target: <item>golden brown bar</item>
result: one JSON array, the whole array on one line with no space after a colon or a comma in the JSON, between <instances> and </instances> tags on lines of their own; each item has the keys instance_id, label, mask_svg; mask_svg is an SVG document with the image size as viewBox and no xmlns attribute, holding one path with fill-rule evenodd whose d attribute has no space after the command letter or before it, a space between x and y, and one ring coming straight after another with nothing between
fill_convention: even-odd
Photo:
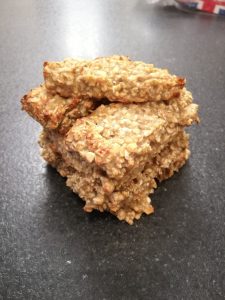
<instances>
[{"instance_id":1,"label":"golden brown bar","mask_svg":"<svg viewBox=\"0 0 225 300\"><path fill-rule=\"evenodd\" d=\"M142 213L149 214L153 212L153 208L150 203L149 194L153 192L157 185L156 180L163 180L169 177L183 165L189 156L188 143L188 137L181 128L170 142L164 146L162 150L154 156L149 158L148 162L144 166L140 166L136 169L136 173L124 180L110 179L97 165L93 166L89 164L82 158L77 158L76 164L72 163L73 167L71 167L71 160L63 153L59 153L63 150L60 147L62 141L59 135L52 142L52 136L46 131L40 136L40 143L43 149L42 154L44 159L58 170L61 175L67 177L67 185L75 192L86 202L84 210L90 212L94 209L102 211L107 210L117 216L120 220L124 220L131 225L135 219L139 219Z\"/></svg>"},{"instance_id":2,"label":"golden brown bar","mask_svg":"<svg viewBox=\"0 0 225 300\"><path fill-rule=\"evenodd\" d=\"M21 100L23 110L24 110L32 117L40 123L44 128L53 130L57 129L61 133L66 133L73 124L76 119L86 116L92 112L96 107L100 105L100 102L94 101L90 99L81 100L81 99L73 97L68 98L64 98L58 95L53 95L46 89L45 85L42 85L32 90L26 95Z\"/></svg>"},{"instance_id":3,"label":"golden brown bar","mask_svg":"<svg viewBox=\"0 0 225 300\"><path fill-rule=\"evenodd\" d=\"M94 98L99 99L106 98L111 101L124 102L122 103L140 102L168 100L179 96L185 84L185 79L169 74L168 70L155 68L152 64L148 64L138 61L132 61L124 56L100 57L94 60L84 60L68 59L61 62L44 62L44 76L47 89L53 93L56 93L64 97L69 97L74 96L78 98Z\"/></svg>"},{"instance_id":4,"label":"golden brown bar","mask_svg":"<svg viewBox=\"0 0 225 300\"><path fill-rule=\"evenodd\" d=\"M42 150L42 156L48 163L57 168L61 175L67 177L67 185L85 201L84 211L90 212L94 209L101 211L108 211L130 224L144 213L149 214L153 212L153 208L149 196L157 186L157 182L168 178L183 165L188 158L190 153L188 149L188 137L184 131L184 127L199 121L198 114L198 106L192 103L192 95L184 88L185 80L170 74L167 70L158 69L151 65L140 62L130 61L128 57L122 56L101 57L91 61L69 59L62 62L45 62L44 67L44 74L45 84L33 90L21 100L23 108L45 128L39 140Z\"/></svg>"},{"instance_id":5,"label":"golden brown bar","mask_svg":"<svg viewBox=\"0 0 225 300\"><path fill-rule=\"evenodd\" d=\"M170 176L180 167L184 164L189 154L187 137L183 131L184 127L198 121L197 105L192 104L192 96L185 89L177 102L174 98L169 104L162 102L158 103L124 104L119 103L100 106L91 114L76 121L65 137L54 131L45 131L41 138L41 145L43 149L43 157L50 163L57 168L61 175L68 177L67 184L86 201L85 210L90 212L94 209L108 210L114 214L120 219L125 219L128 223L132 223L134 218L139 218L143 212L148 213L152 212L152 208L148 201L148 195L156 186L155 178L164 179Z\"/></svg>"},{"instance_id":6,"label":"golden brown bar","mask_svg":"<svg viewBox=\"0 0 225 300\"><path fill-rule=\"evenodd\" d=\"M182 95L179 101L175 101L168 105L163 102L158 105L155 103L129 104L123 104L119 103L115 104L103 105L97 108L91 115L77 120L69 131L65 140L64 153L65 151L72 161L78 155L90 164L95 164L102 168L109 177L120 179L128 172L135 172L136 166L144 165L149 157L160 151L173 135L175 135L180 126L187 126L198 121L197 109L197 105L191 103L192 99L190 93L183 91L184 95Z\"/></svg>"}]
</instances>

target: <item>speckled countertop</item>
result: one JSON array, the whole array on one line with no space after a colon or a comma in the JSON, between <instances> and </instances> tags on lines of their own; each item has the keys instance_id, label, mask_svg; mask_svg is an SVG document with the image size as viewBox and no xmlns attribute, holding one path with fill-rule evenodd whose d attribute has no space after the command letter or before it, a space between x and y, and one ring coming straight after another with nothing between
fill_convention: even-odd
<instances>
[{"instance_id":1,"label":"speckled countertop","mask_svg":"<svg viewBox=\"0 0 225 300\"><path fill-rule=\"evenodd\" d=\"M116 1L112 0L68 1L0 0L0 213L0 299L172 299L225 299L225 85L225 18L206 15L184 13L173 8L152 7L143 0ZM193 93L196 102L200 104L201 124L190 129L192 155L188 164L170 180L161 184L152 198L156 210L154 215L143 217L131 227L110 215L97 213L85 214L82 210L83 202L67 188L63 179L40 158L37 138L41 127L20 110L19 100L23 94L42 81L42 62L46 60L59 60L69 56L88 58L111 54L126 54L136 59L154 63L160 67L167 67L174 73L186 76L189 88Z\"/></svg>"}]
</instances>

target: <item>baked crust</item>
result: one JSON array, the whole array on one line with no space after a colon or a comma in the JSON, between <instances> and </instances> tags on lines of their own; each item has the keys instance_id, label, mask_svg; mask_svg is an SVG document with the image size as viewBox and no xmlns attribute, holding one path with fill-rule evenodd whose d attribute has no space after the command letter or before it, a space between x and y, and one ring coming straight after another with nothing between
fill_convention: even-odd
<instances>
[{"instance_id":1,"label":"baked crust","mask_svg":"<svg viewBox=\"0 0 225 300\"><path fill-rule=\"evenodd\" d=\"M188 143L188 136L184 131L184 127L199 121L198 114L198 105L192 103L192 95L184 88L185 80L169 73L167 70L157 69L152 65L130 60L125 56L101 57L91 61L70 59L61 62L44 62L44 84L32 90L21 100L23 109L44 127L39 142L42 149L42 156L50 164L57 169L59 173L67 178L67 185L85 201L84 211L90 212L94 209L101 211L109 211L119 219L132 224L135 219L139 219L143 213L150 214L153 210L149 196L157 186L157 182L170 177L183 166L189 156Z\"/></svg>"},{"instance_id":2,"label":"baked crust","mask_svg":"<svg viewBox=\"0 0 225 300\"><path fill-rule=\"evenodd\" d=\"M23 97L21 101L22 105L22 109L26 111L29 115L41 124L44 128L53 130L57 130L61 133L66 133L73 124L76 119L86 116L92 112L96 107L100 105L100 102L93 101L92 99L86 99L82 100L78 98L72 97L68 98L64 98L58 95L53 95L46 89L45 85L41 85L36 88L31 90L28 94Z\"/></svg>"},{"instance_id":3,"label":"baked crust","mask_svg":"<svg viewBox=\"0 0 225 300\"><path fill-rule=\"evenodd\" d=\"M152 64L148 64L138 61L131 61L127 56L116 56L103 57L92 60L85 60L67 59L61 62L44 62L44 78L47 89L53 93L56 93L64 97L93 98L99 99L106 98L112 101L116 101L125 103L168 100L179 96L185 84L185 79L172 75L165 69L155 68Z\"/></svg>"},{"instance_id":4,"label":"baked crust","mask_svg":"<svg viewBox=\"0 0 225 300\"><path fill-rule=\"evenodd\" d=\"M67 177L67 185L85 201L84 211L90 212L94 209L101 211L109 211L120 219L132 224L135 219L139 219L143 213L149 214L154 211L148 194L152 193L157 186L157 180L161 181L170 177L181 167L182 167L188 158L190 153L188 149L188 135L181 129L177 134L160 152L149 158L145 165L136 166L136 172L129 176L125 176L123 180L119 180L110 178L96 165L88 164L85 160L80 157L75 158L77 163L64 153L61 147L63 138L58 135L52 142L52 136L46 131L41 134L40 139L40 144L42 148L42 155L45 160L58 170L61 175Z\"/></svg>"},{"instance_id":5,"label":"baked crust","mask_svg":"<svg viewBox=\"0 0 225 300\"><path fill-rule=\"evenodd\" d=\"M184 91L179 102L175 101L168 105L164 102L156 103L128 104L116 103L98 107L91 115L77 120L73 126L69 131L65 140L66 150L71 157L75 152L89 163L96 164L102 168L107 174L110 177L119 179L123 177L130 169L135 171L136 165L145 164L146 160L152 155L161 151L162 147L175 135L181 126L190 125L194 122L198 121L197 109L197 105L191 103L192 100L190 92Z\"/></svg>"}]
</instances>

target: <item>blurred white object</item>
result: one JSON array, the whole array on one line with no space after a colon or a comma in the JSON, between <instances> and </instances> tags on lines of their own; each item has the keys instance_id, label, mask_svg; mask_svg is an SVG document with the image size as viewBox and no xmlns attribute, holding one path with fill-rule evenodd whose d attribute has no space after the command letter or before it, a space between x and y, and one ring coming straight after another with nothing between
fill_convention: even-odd
<instances>
[{"instance_id":1,"label":"blurred white object","mask_svg":"<svg viewBox=\"0 0 225 300\"><path fill-rule=\"evenodd\" d=\"M175 6L175 5L183 9L193 11L200 11L204 12L217 14L225 16L225 0L146 0L147 3L152 4L158 3L163 6Z\"/></svg>"},{"instance_id":2,"label":"blurred white object","mask_svg":"<svg viewBox=\"0 0 225 300\"><path fill-rule=\"evenodd\" d=\"M159 3L163 6L172 6L176 5L176 1L174 0L146 0L147 3L152 4Z\"/></svg>"}]
</instances>

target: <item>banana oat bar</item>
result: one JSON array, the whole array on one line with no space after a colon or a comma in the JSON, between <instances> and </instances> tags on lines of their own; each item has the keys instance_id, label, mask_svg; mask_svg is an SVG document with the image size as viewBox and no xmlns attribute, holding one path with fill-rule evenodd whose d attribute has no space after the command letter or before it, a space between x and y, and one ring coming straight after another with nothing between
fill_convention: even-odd
<instances>
[{"instance_id":1,"label":"banana oat bar","mask_svg":"<svg viewBox=\"0 0 225 300\"><path fill-rule=\"evenodd\" d=\"M179 100L169 105L163 102L158 105L152 102L139 104L128 104L114 103L98 107L91 115L77 120L67 134L64 150L71 156L78 155L91 164L96 164L106 172L108 176L119 179L125 176L130 176L131 171L135 173L136 168L145 164L149 157L160 151L168 141L176 133L178 126L188 126L198 121L197 109L197 105L191 103L192 99L191 95L188 91L183 91L184 95L181 95Z\"/></svg>"},{"instance_id":2,"label":"banana oat bar","mask_svg":"<svg viewBox=\"0 0 225 300\"><path fill-rule=\"evenodd\" d=\"M157 182L168 178L184 164L188 158L190 153L188 149L188 136L184 130L185 126L189 126L198 121L198 105L192 103L192 95L184 88L185 80L170 74L167 70L157 69L152 65L130 60L125 56L100 57L92 61L69 59L62 62L44 62L44 84L28 93L22 100L22 108L26 111L44 127L39 142L42 149L42 156L50 164L57 169L59 173L67 178L67 185L85 201L84 211L90 212L94 209L101 211L109 211L120 219L132 224L135 219L139 219L143 213L150 214L153 210L149 196L157 186Z\"/></svg>"},{"instance_id":3,"label":"banana oat bar","mask_svg":"<svg viewBox=\"0 0 225 300\"><path fill-rule=\"evenodd\" d=\"M120 220L124 220L131 225L135 219L139 219L143 213L149 214L153 212L153 208L148 194L152 193L157 186L157 180L161 181L170 177L176 171L183 166L189 156L188 143L188 136L181 128L168 144L166 144L160 152L149 158L144 166L139 166L134 174L121 181L114 178L109 178L107 174L103 172L98 166L89 164L81 157L77 157L76 164L63 152L61 147L63 138L59 135L54 138L49 132L44 131L40 138L40 144L43 149L42 154L43 158L50 164L58 170L61 175L67 177L67 185L85 201L84 211L90 212L94 209L102 211L108 211L117 216Z\"/></svg>"},{"instance_id":4,"label":"banana oat bar","mask_svg":"<svg viewBox=\"0 0 225 300\"><path fill-rule=\"evenodd\" d=\"M179 95L185 84L185 79L170 74L166 69L155 68L153 65L137 61L132 61L124 56L99 57L94 60L82 60L68 59L61 62L44 62L44 76L47 89L53 93L56 93L64 97L69 97L74 96L78 98L94 98L99 99L106 98L111 101L126 102L141 102L152 101L169 100Z\"/></svg>"},{"instance_id":5,"label":"banana oat bar","mask_svg":"<svg viewBox=\"0 0 225 300\"><path fill-rule=\"evenodd\" d=\"M68 98L64 98L58 95L53 95L46 89L45 85L42 85L32 90L26 95L21 100L23 110L24 110L32 117L40 123L44 128L49 129L56 129L61 133L66 133L67 131L72 125L76 119L86 116L93 111L96 107L100 105L100 102L94 101L90 99L81 100L81 99L73 97Z\"/></svg>"},{"instance_id":6,"label":"banana oat bar","mask_svg":"<svg viewBox=\"0 0 225 300\"><path fill-rule=\"evenodd\" d=\"M100 106L91 114L76 121L65 137L54 131L45 130L40 139L40 143L43 148L43 157L51 164L57 168L61 175L66 176L68 185L86 201L85 210L90 211L97 209L101 211L107 210L116 215L119 219L123 219L130 223L139 218L143 212L148 213L152 212L148 196L156 186L155 178L162 180L170 176L184 164L189 155L188 140L182 128L198 121L197 110L197 105L193 104L191 94L184 90L178 101L172 100L169 106L164 102L159 103L125 104L118 103Z\"/></svg>"}]
</instances>

